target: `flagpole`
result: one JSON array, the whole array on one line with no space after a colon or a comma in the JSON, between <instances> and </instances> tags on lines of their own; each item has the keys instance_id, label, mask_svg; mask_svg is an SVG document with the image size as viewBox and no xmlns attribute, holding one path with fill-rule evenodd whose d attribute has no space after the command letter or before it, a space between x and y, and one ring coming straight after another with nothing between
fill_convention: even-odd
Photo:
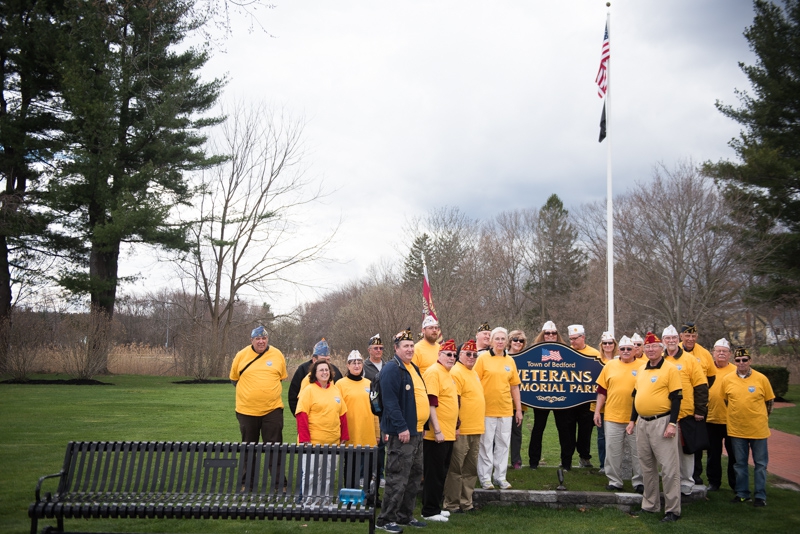
<instances>
[{"instance_id":1,"label":"flagpole","mask_svg":"<svg viewBox=\"0 0 800 534\"><path fill-rule=\"evenodd\" d=\"M611 60L609 54L607 70L607 89L605 98L606 114L607 158L607 284L608 326L607 330L614 336L614 276L613 233L613 205L612 182L612 128L610 96L610 64ZM607 24L609 39L609 49L610 47L610 1L605 4L609 8L607 14Z\"/></svg>"}]
</instances>

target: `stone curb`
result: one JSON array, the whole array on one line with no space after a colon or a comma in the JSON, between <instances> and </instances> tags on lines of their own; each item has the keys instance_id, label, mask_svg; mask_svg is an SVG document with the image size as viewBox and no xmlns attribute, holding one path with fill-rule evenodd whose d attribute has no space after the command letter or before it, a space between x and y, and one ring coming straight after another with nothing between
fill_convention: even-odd
<instances>
[{"instance_id":1,"label":"stone curb","mask_svg":"<svg viewBox=\"0 0 800 534\"><path fill-rule=\"evenodd\" d=\"M641 506L642 496L636 493L620 492L557 491L513 490L490 490L476 489L473 494L473 501L478 508L489 505L506 506L514 504L526 506L541 506L558 509L567 508L615 508L627 513ZM690 495L682 495L682 502L687 503L705 500L707 492L705 486L695 486Z\"/></svg>"}]
</instances>

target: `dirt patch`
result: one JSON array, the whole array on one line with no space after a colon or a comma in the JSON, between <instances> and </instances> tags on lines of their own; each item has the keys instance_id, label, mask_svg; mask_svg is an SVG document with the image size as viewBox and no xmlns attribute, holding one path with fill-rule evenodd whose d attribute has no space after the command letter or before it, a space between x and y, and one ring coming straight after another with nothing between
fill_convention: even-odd
<instances>
[{"instance_id":1,"label":"dirt patch","mask_svg":"<svg viewBox=\"0 0 800 534\"><path fill-rule=\"evenodd\" d=\"M185 380L172 382L175 384L229 384L232 382L228 379L208 379L204 380L194 379L189 380Z\"/></svg>"},{"instance_id":2,"label":"dirt patch","mask_svg":"<svg viewBox=\"0 0 800 534\"><path fill-rule=\"evenodd\" d=\"M0 382L0 383L5 384L34 385L83 385L81 386L90 385L115 385L113 384L91 379L42 379L20 380L11 379Z\"/></svg>"}]
</instances>

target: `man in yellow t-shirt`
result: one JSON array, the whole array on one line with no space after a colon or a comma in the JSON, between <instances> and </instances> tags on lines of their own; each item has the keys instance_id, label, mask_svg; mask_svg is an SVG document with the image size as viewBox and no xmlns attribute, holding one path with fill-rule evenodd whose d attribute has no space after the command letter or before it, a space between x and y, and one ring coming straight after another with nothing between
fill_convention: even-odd
<instances>
[{"instance_id":1,"label":"man in yellow t-shirt","mask_svg":"<svg viewBox=\"0 0 800 534\"><path fill-rule=\"evenodd\" d=\"M727 433L727 409L722 394L721 382L724 377L736 370L735 366L730 361L731 354L729 342L724 338L715 342L713 349L714 364L716 369L716 379L709 389L709 397L707 423L709 442L707 465L708 483L709 481L708 491L716 491L720 489L722 477L721 461L724 444L728 457L727 477L730 488L735 491L735 455L731 440Z\"/></svg>"},{"instance_id":2,"label":"man in yellow t-shirt","mask_svg":"<svg viewBox=\"0 0 800 534\"><path fill-rule=\"evenodd\" d=\"M511 485L506 479L512 422L520 425L522 417L519 389L520 380L514 359L507 355L506 350L508 333L505 328L497 327L490 334L490 349L479 356L474 369L480 378L483 388L486 405L485 424L485 432L481 440L478 464L478 476L483 489L493 489L495 483L502 489L510 489Z\"/></svg>"},{"instance_id":3,"label":"man in yellow t-shirt","mask_svg":"<svg viewBox=\"0 0 800 534\"><path fill-rule=\"evenodd\" d=\"M606 488L611 491L623 491L622 469L624 457L630 457L632 464L632 483L636 492L641 494L644 490L635 437L625 432L632 409L632 394L641 363L633 358L633 342L626 336L622 336L618 343L619 359L612 359L606 364L597 380L597 400L594 415L594 422L597 426L605 428L605 474L609 482ZM604 417L600 414L605 407Z\"/></svg>"},{"instance_id":4,"label":"man in yellow t-shirt","mask_svg":"<svg viewBox=\"0 0 800 534\"><path fill-rule=\"evenodd\" d=\"M402 532L402 524L421 528L425 523L414 518L413 512L423 472L422 430L430 415L429 404L424 382L416 365L411 362L415 351L413 337L410 328L397 334L394 339L395 357L384 364L379 377L383 407L381 418L381 430L386 442L387 463L385 469L385 487L381 512L376 521L376 527L387 532Z\"/></svg>"},{"instance_id":5,"label":"man in yellow t-shirt","mask_svg":"<svg viewBox=\"0 0 800 534\"><path fill-rule=\"evenodd\" d=\"M670 325L662 332L662 337L665 347L663 354L666 360L674 364L680 370L682 385L682 399L678 430L680 439L682 442L681 421L692 418L698 424L705 424L705 418L707 414L708 390L708 382L701 365L693 356L687 355L679 345L679 335L674 325ZM686 454L681 447L680 453L681 491L684 495L690 495L695 484L693 476L694 472L695 458L694 453Z\"/></svg>"},{"instance_id":6,"label":"man in yellow t-shirt","mask_svg":"<svg viewBox=\"0 0 800 534\"><path fill-rule=\"evenodd\" d=\"M449 468L444 488L444 509L453 513L465 513L474 509L472 497L477 479L477 464L480 447L480 440L485 428L485 400L480 378L473 369L478 356L475 341L471 339L458 348L458 361L450 371L459 399L459 431L454 444Z\"/></svg>"},{"instance_id":7,"label":"man in yellow t-shirt","mask_svg":"<svg viewBox=\"0 0 800 534\"><path fill-rule=\"evenodd\" d=\"M754 507L766 507L766 479L768 459L769 416L773 406L775 396L770 383L766 376L751 368L751 358L746 348L738 347L734 354L735 372L727 375L722 382L722 395L728 409L727 416L727 429L735 452L736 494L733 502L742 503L750 500L748 459L752 451L754 465Z\"/></svg>"},{"instance_id":8,"label":"man in yellow t-shirt","mask_svg":"<svg viewBox=\"0 0 800 534\"><path fill-rule=\"evenodd\" d=\"M449 516L442 513L443 494L445 481L457 432L459 411L457 389L450 372L456 360L456 348L454 340L450 339L441 344L438 361L428 369L423 376L427 390L430 409L430 416L423 443L424 477L421 514L425 520L438 522L447 522Z\"/></svg>"},{"instance_id":9,"label":"man in yellow t-shirt","mask_svg":"<svg viewBox=\"0 0 800 534\"><path fill-rule=\"evenodd\" d=\"M656 513L660 512L659 467L665 498L665 515L661 522L674 522L681 518L680 467L677 421L681 407L682 387L680 373L675 366L664 358L662 343L654 333L648 332L644 341L644 351L648 361L638 370L633 397L633 407L626 431L629 435L636 431L637 449L644 487L642 502L642 511Z\"/></svg>"},{"instance_id":10,"label":"man in yellow t-shirt","mask_svg":"<svg viewBox=\"0 0 800 534\"><path fill-rule=\"evenodd\" d=\"M428 368L435 364L439 358L440 345L438 341L441 333L438 321L431 316L426 316L423 321L422 326L423 339L417 342L414 347L414 354L412 361L419 369L424 378L424 376Z\"/></svg>"},{"instance_id":11,"label":"man in yellow t-shirt","mask_svg":"<svg viewBox=\"0 0 800 534\"><path fill-rule=\"evenodd\" d=\"M716 379L716 367L711 353L697 342L698 334L697 328L695 324L691 322L686 322L681 325L680 334L681 343L679 345L687 355L692 355L700 364L707 379L709 389L712 387ZM693 476L694 484L703 485L702 472L702 461L703 451L701 450L695 453Z\"/></svg>"},{"instance_id":12,"label":"man in yellow t-shirt","mask_svg":"<svg viewBox=\"0 0 800 534\"><path fill-rule=\"evenodd\" d=\"M236 390L236 414L243 442L259 442L259 435L264 442L282 443L283 414L282 389L281 381L287 378L285 358L279 349L269 346L269 335L262 325L251 331L251 345L239 351L233 360L229 377Z\"/></svg>"}]
</instances>

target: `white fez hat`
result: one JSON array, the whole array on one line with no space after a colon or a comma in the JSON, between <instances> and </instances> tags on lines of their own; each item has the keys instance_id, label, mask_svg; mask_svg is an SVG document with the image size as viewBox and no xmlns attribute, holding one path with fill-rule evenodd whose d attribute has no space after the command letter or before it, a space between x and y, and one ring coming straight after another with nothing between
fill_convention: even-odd
<instances>
[{"instance_id":1,"label":"white fez hat","mask_svg":"<svg viewBox=\"0 0 800 534\"><path fill-rule=\"evenodd\" d=\"M678 336L678 333L676 329L673 325L670 325L664 329L662 333L662 339L667 336Z\"/></svg>"},{"instance_id":2,"label":"white fez hat","mask_svg":"<svg viewBox=\"0 0 800 534\"><path fill-rule=\"evenodd\" d=\"M568 328L568 335L584 335L585 331L583 325L577 324L573 324L575 325L569 325Z\"/></svg>"}]
</instances>

